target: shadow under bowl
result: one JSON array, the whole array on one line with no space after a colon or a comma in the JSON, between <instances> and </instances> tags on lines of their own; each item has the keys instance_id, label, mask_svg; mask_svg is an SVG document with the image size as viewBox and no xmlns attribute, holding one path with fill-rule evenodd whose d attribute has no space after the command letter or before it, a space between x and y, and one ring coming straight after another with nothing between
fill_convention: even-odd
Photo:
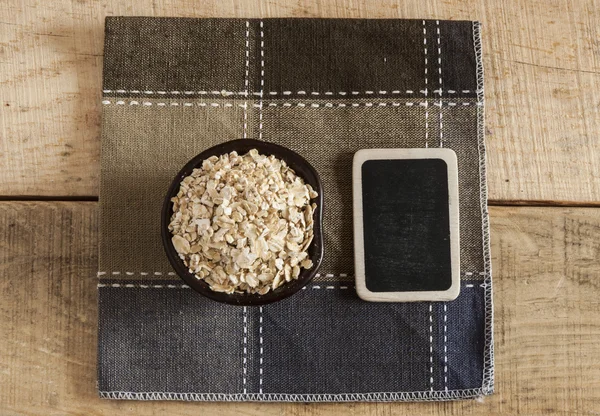
<instances>
[{"instance_id":1,"label":"shadow under bowl","mask_svg":"<svg viewBox=\"0 0 600 416\"><path fill-rule=\"evenodd\" d=\"M301 156L289 149L276 144L250 139L240 139L223 143L205 150L190 160L176 176L170 186L164 201L161 216L161 228L162 242L168 259L173 268L182 280L194 290L210 299L224 303L243 306L262 305L275 302L288 297L300 290L314 278L321 264L323 257L323 236L322 229L323 207L323 187L319 176L315 169ZM171 241L172 235L168 229L173 211L173 204L170 199L177 195L182 180L191 174L194 168L201 167L203 161L212 156L218 156L235 151L242 155L246 153L252 149L257 149L260 154L273 155L277 158L283 160L308 184L318 193L318 197L312 200L317 206L314 212L314 238L307 251L309 256L313 263L313 267L308 270L302 268L298 279L290 281L264 295L243 293L228 294L211 290L208 284L191 273L180 258Z\"/></svg>"}]
</instances>

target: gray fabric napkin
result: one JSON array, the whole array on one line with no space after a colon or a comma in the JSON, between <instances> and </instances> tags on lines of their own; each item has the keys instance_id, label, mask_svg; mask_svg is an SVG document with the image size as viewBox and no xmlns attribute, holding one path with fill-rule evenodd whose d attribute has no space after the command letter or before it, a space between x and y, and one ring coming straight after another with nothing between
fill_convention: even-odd
<instances>
[{"instance_id":1,"label":"gray fabric napkin","mask_svg":"<svg viewBox=\"0 0 600 416\"><path fill-rule=\"evenodd\" d=\"M99 308L98 385L101 398L152 400L363 401L450 400L492 394L494 384L491 268L485 170L483 72L479 23L424 20L284 19L203 19L112 17L106 19L103 97ZM160 208L171 179L190 158L210 146L236 138L255 138L279 143L303 155L320 172L325 188L325 258L319 275L306 289L283 301L262 307L236 307L215 303L190 290L171 270L160 242ZM461 293L457 301L384 304L365 303L356 296L353 284L351 161L354 152L361 148L442 147L452 148L458 155L461 247Z\"/></svg>"}]
</instances>

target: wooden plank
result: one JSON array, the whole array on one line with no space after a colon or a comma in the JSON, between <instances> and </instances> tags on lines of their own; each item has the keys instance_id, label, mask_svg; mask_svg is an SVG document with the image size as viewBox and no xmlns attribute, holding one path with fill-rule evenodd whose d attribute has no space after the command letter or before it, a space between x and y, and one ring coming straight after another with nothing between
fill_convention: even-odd
<instances>
[{"instance_id":1,"label":"wooden plank","mask_svg":"<svg viewBox=\"0 0 600 416\"><path fill-rule=\"evenodd\" d=\"M495 298L496 394L483 400L447 403L363 404L245 404L111 401L97 399L96 393L96 344L97 318L95 270L96 266L97 234L96 203L66 202L2 202L0 206L0 234L6 237L0 241L0 402L0 415L65 414L124 414L147 415L161 414L188 415L202 413L220 415L236 414L255 415L386 415L441 414L445 415L512 414L593 414L600 409L600 253L600 208L527 208L491 207Z\"/></svg>"},{"instance_id":2,"label":"wooden plank","mask_svg":"<svg viewBox=\"0 0 600 416\"><path fill-rule=\"evenodd\" d=\"M173 4L169 1L134 0L126 6L116 0L39 2L35 0L9 0L0 27L0 195L97 195L99 175L99 130L103 24L104 15L120 15L256 17L260 16L477 19L483 22L484 60L486 74L487 126L490 196L492 200L527 200L600 202L600 164L597 157L600 151L600 118L599 103L600 60L595 43L600 34L600 0L581 0L574 2L548 2L544 0L503 0L492 2L473 0L403 2L385 1L336 1L278 0L266 3L240 1L222 2L216 0Z\"/></svg>"},{"instance_id":3,"label":"wooden plank","mask_svg":"<svg viewBox=\"0 0 600 416\"><path fill-rule=\"evenodd\" d=\"M600 61L594 41L600 36L600 4L597 0L572 2L522 1L503 0L490 4L486 11L487 28L484 32L484 61L486 73L486 90L487 107L486 138L488 145L490 199L502 200L600 201L600 164L598 157L600 150L600 114L598 110L600 75Z\"/></svg>"}]
</instances>

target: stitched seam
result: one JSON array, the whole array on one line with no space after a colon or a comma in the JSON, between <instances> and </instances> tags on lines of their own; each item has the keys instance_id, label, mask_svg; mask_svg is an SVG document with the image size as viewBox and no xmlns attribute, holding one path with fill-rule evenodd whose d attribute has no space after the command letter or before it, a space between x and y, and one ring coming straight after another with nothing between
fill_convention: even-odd
<instances>
[{"instance_id":1,"label":"stitched seam","mask_svg":"<svg viewBox=\"0 0 600 416\"><path fill-rule=\"evenodd\" d=\"M124 272L120 271L114 271L110 272L104 271L98 271L97 274L98 277L106 275L133 275L137 274L144 275L154 275L158 276L163 275L175 276L177 274L174 272L163 272L159 271L151 272L144 272L146 271L138 272L128 271ZM317 273L314 277L347 277L350 276L346 273L335 274L327 273Z\"/></svg>"},{"instance_id":2,"label":"stitched seam","mask_svg":"<svg viewBox=\"0 0 600 416\"><path fill-rule=\"evenodd\" d=\"M447 343L447 303L444 303L444 390L448 392L448 364Z\"/></svg>"},{"instance_id":3,"label":"stitched seam","mask_svg":"<svg viewBox=\"0 0 600 416\"><path fill-rule=\"evenodd\" d=\"M245 89L244 94L247 99L249 91L249 21L246 21L245 40L245 74L244 85ZM244 111L243 118L244 116L243 129L243 139L247 138L247 129L248 111L247 113L248 102L244 100Z\"/></svg>"},{"instance_id":4,"label":"stitched seam","mask_svg":"<svg viewBox=\"0 0 600 416\"><path fill-rule=\"evenodd\" d=\"M264 37L263 22L264 21L260 20L260 53L261 57L260 86L260 99L259 106L260 104L259 115L259 140L262 140L263 118L263 108L264 86Z\"/></svg>"},{"instance_id":5,"label":"stitched seam","mask_svg":"<svg viewBox=\"0 0 600 416\"><path fill-rule=\"evenodd\" d=\"M489 217L487 203L486 163L485 140L485 115L484 106L477 108L477 121L480 180L480 203L482 218L482 230L484 265L486 273L484 283L485 293L484 297L485 303L485 330L484 363L482 390L483 394L492 394L494 390L494 344L493 321L492 275L490 250ZM482 57L481 24L473 21L473 40L476 59L477 89L478 101L484 103L484 69Z\"/></svg>"},{"instance_id":6,"label":"stitched seam","mask_svg":"<svg viewBox=\"0 0 600 416\"><path fill-rule=\"evenodd\" d=\"M369 107L383 107L390 106L394 107L407 106L419 106L428 107L428 101L421 102L406 102L402 103L396 102L378 102L342 103L320 103L300 102L292 103L288 102L282 103L267 103L266 107L296 107L319 108ZM246 109L249 104L245 100L244 104L234 103L202 102L158 102L138 101L134 100L130 101L120 100L116 101L102 100L102 105L121 105L140 106L176 107L180 106L187 107L226 108L231 108L238 107ZM445 106L450 107L482 106L483 102L438 102L432 104L439 107ZM265 106L262 101L257 104L252 104L252 107L261 109L261 115L263 107Z\"/></svg>"},{"instance_id":7,"label":"stitched seam","mask_svg":"<svg viewBox=\"0 0 600 416\"><path fill-rule=\"evenodd\" d=\"M259 344L260 348L259 373L259 393L262 394L263 392L263 308L262 305L259 309Z\"/></svg>"},{"instance_id":8,"label":"stitched seam","mask_svg":"<svg viewBox=\"0 0 600 416\"><path fill-rule=\"evenodd\" d=\"M132 276L138 274L145 276L150 275L160 276L161 275L176 276L176 272L167 272L157 271L149 272L143 271L139 272L127 271L98 271L97 274L98 277L108 275L125 275ZM343 273L336 274L328 273L319 273L315 274L315 278L322 277L340 277L344 278L352 275L353 274ZM481 276L485 276L488 274L485 272L461 272L462 275L467 276L472 276L477 275Z\"/></svg>"},{"instance_id":9,"label":"stitched seam","mask_svg":"<svg viewBox=\"0 0 600 416\"><path fill-rule=\"evenodd\" d=\"M428 148L428 139L429 131L428 120L429 116L428 109L428 103L427 99L428 95L428 57L427 38L427 34L426 21L424 20L422 21L423 27L424 63L424 77L425 87L423 92L425 97L424 108L425 106L425 147Z\"/></svg>"},{"instance_id":10,"label":"stitched seam","mask_svg":"<svg viewBox=\"0 0 600 416\"><path fill-rule=\"evenodd\" d=\"M177 95L212 95L225 96L240 95L244 96L253 95L259 96L261 92L254 92L250 94L248 90L242 91L229 91L225 90L217 91L206 91L202 90L198 91L147 91L135 90L117 89L113 90L104 88L103 93L126 93L150 95L164 95L168 94ZM415 90L399 90L387 91L383 90L375 91L371 90L363 91L340 91L336 92L330 91L321 92L313 91L284 91L280 92L276 91L270 91L264 93L272 96L283 95L289 96L293 94L300 95L312 95L316 96L323 95L331 96L338 95L344 96L349 95L357 95L361 94L370 95L396 95L404 93L409 94L414 94ZM449 89L444 92L451 94L458 94L477 93L477 90L453 90ZM443 89L434 91L440 94L444 93Z\"/></svg>"},{"instance_id":11,"label":"stitched seam","mask_svg":"<svg viewBox=\"0 0 600 416\"><path fill-rule=\"evenodd\" d=\"M103 288L105 287L110 288L123 288L162 289L166 288L169 289L190 289L189 285L181 284L174 285L172 284L154 284L112 283L98 283L96 287ZM349 286L330 286L332 285L325 286L316 285L312 286L305 286L301 289L310 289L317 290L322 289L326 290L337 289L344 290L349 288Z\"/></svg>"},{"instance_id":12,"label":"stitched seam","mask_svg":"<svg viewBox=\"0 0 600 416\"><path fill-rule=\"evenodd\" d=\"M164 275L174 276L177 274L174 272L162 272L158 271L150 272L141 271L143 272L123 271L125 272L117 271L113 271L109 272L105 271L98 271L97 274L98 277L106 275L122 275L120 274L131 276L137 274L143 275L144 276L149 275L153 275L157 276Z\"/></svg>"},{"instance_id":13,"label":"stitched seam","mask_svg":"<svg viewBox=\"0 0 600 416\"><path fill-rule=\"evenodd\" d=\"M437 50L438 59L437 57L438 71L438 82L440 94L439 101L439 147L444 147L443 128L442 96L440 91L443 91L442 64L441 42L440 25L440 21L436 20ZM444 360L444 390L448 392L448 364L447 341L448 336L447 329L447 302L444 302L443 307L444 314L443 317L443 338Z\"/></svg>"},{"instance_id":14,"label":"stitched seam","mask_svg":"<svg viewBox=\"0 0 600 416\"><path fill-rule=\"evenodd\" d=\"M428 59L427 36L426 20L422 20L423 30L423 37L424 59L424 83L425 87L423 92L425 99L425 148L428 148L428 143L429 127L428 123L429 119L428 104ZM434 392L434 380L433 357L433 322L432 303L429 303L429 362L430 376L429 380L430 384L430 391Z\"/></svg>"},{"instance_id":15,"label":"stitched seam","mask_svg":"<svg viewBox=\"0 0 600 416\"><path fill-rule=\"evenodd\" d=\"M440 94L439 105L440 110L439 113L439 137L440 147L444 147L443 136L443 114L441 110L443 104L442 99L441 91L443 91L442 74L442 62L440 28L440 21L436 20L437 47L437 53L438 57L437 61L438 67L438 81Z\"/></svg>"},{"instance_id":16,"label":"stitched seam","mask_svg":"<svg viewBox=\"0 0 600 416\"><path fill-rule=\"evenodd\" d=\"M129 284L113 283L98 283L97 286L99 288L105 287L120 288L140 288L144 289L148 288L155 289L161 289L165 288L172 289L190 289L190 287L184 284L180 284L176 285L168 284L160 285L162 284L135 284L127 283Z\"/></svg>"},{"instance_id":17,"label":"stitched seam","mask_svg":"<svg viewBox=\"0 0 600 416\"><path fill-rule=\"evenodd\" d=\"M480 388L472 389L442 391L392 392L358 393L324 394L301 394L269 393L265 394L253 393L248 394L204 393L145 392L103 391L99 391L99 396L106 399L149 400L174 400L197 401L259 401L280 402L284 401L295 402L329 402L374 401L437 401L480 397L489 394Z\"/></svg>"},{"instance_id":18,"label":"stitched seam","mask_svg":"<svg viewBox=\"0 0 600 416\"><path fill-rule=\"evenodd\" d=\"M243 393L246 394L247 392L247 340L248 336L247 323L247 308L245 305L243 308Z\"/></svg>"},{"instance_id":19,"label":"stitched seam","mask_svg":"<svg viewBox=\"0 0 600 416\"><path fill-rule=\"evenodd\" d=\"M430 302L429 307L429 339L430 349L429 347L430 353L430 391L434 391L434 380L433 357L433 320L432 305Z\"/></svg>"},{"instance_id":20,"label":"stitched seam","mask_svg":"<svg viewBox=\"0 0 600 416\"><path fill-rule=\"evenodd\" d=\"M248 373L247 364L248 339L247 318L247 308L245 305L243 308L243 393L247 394L247 371ZM249 33L250 25L249 21L246 21L245 40L245 80L244 78L245 95L246 99L248 98L249 86ZM248 111L247 112L248 105L248 101L244 101L243 128L243 138L246 139L247 137Z\"/></svg>"},{"instance_id":21,"label":"stitched seam","mask_svg":"<svg viewBox=\"0 0 600 416\"><path fill-rule=\"evenodd\" d=\"M143 288L141 289L149 288L154 289L156 288L161 289L165 288L172 289L187 289L191 288L188 285L182 284L175 285L171 284L152 284L130 283L98 283L96 287L103 288L105 287L110 288ZM345 290L350 288L354 288L354 286L342 285L338 286L328 285L314 285L312 286L305 286L301 289L324 290L330 290L334 289ZM470 284L465 285L466 288L473 288L475 287L486 288L486 284L484 283L478 285Z\"/></svg>"},{"instance_id":22,"label":"stitched seam","mask_svg":"<svg viewBox=\"0 0 600 416\"><path fill-rule=\"evenodd\" d=\"M309 289L318 290L323 289L327 290L336 289L345 290L349 288L350 287L345 285L341 285L337 287L330 285L323 286L319 285L315 285L311 286L305 286L301 289L305 290L308 288ZM355 286L349 286L352 287L352 288Z\"/></svg>"}]
</instances>

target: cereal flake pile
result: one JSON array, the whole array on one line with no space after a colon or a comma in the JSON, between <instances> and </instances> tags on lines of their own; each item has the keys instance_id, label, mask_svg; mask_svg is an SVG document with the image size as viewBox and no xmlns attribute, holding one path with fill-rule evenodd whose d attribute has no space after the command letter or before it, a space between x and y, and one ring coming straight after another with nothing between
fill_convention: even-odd
<instances>
[{"instance_id":1,"label":"cereal flake pile","mask_svg":"<svg viewBox=\"0 0 600 416\"><path fill-rule=\"evenodd\" d=\"M209 284L212 290L225 293L243 292L265 294L294 279L298 278L301 268L310 269L313 265L306 252L313 239L313 214L317 205L309 201L319 195L283 161L272 156L266 156L253 149L243 156L233 152L204 160L201 168L194 169L191 175L182 180L178 194L172 198L173 212L169 226L173 244L183 262L195 276Z\"/></svg>"}]
</instances>

